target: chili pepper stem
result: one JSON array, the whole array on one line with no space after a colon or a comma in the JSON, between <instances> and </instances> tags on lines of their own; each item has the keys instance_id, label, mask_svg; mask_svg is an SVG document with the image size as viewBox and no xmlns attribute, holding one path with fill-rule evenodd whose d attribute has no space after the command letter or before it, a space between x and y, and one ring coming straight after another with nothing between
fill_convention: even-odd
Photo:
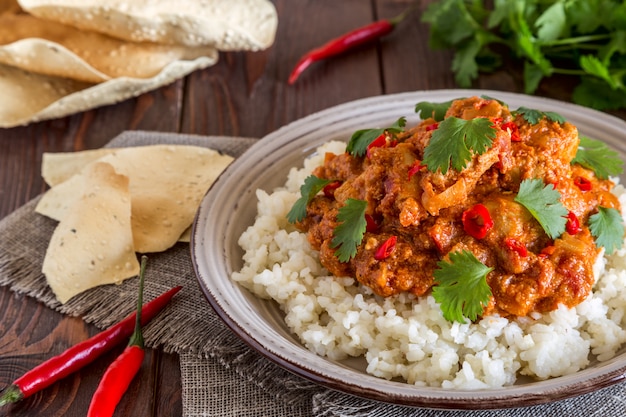
<instances>
[{"instance_id":1,"label":"chili pepper stem","mask_svg":"<svg viewBox=\"0 0 626 417\"><path fill-rule=\"evenodd\" d=\"M129 346L134 345L144 348L144 341L141 329L141 317L143 301L143 296L144 278L145 270L147 262L147 256L143 255L141 261L140 272L139 291L137 303L137 310L135 318L135 328L129 342Z\"/></svg>"},{"instance_id":2,"label":"chili pepper stem","mask_svg":"<svg viewBox=\"0 0 626 417\"><path fill-rule=\"evenodd\" d=\"M0 396L0 406L3 406L7 404L14 403L20 401L23 397L21 390L17 386L12 384L3 390L2 394Z\"/></svg>"}]
</instances>

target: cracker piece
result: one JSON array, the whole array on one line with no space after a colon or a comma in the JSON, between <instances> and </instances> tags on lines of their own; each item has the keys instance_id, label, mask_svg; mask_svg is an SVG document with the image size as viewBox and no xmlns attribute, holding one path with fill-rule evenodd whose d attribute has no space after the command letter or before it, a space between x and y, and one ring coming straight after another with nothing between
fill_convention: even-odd
<instances>
[{"instance_id":1,"label":"cracker piece","mask_svg":"<svg viewBox=\"0 0 626 417\"><path fill-rule=\"evenodd\" d=\"M126 176L117 174L111 165L99 161L90 165L78 178L76 191L77 197L68 209L66 215L56 228L51 238L44 260L42 270L49 284L59 302L65 303L76 295L96 286L121 282L126 279L137 275L139 271L139 263L134 249L131 228L131 202L129 190L129 181Z\"/></svg>"},{"instance_id":2,"label":"cracker piece","mask_svg":"<svg viewBox=\"0 0 626 417\"><path fill-rule=\"evenodd\" d=\"M234 158L207 148L183 145L153 145L140 147L120 148L96 161L110 163L118 173L129 176L130 185L133 239L136 251L143 253L164 251L174 245L192 223L202 198L212 183ZM36 208L37 212L60 221L65 218L76 197L75 190L77 186L78 176L74 175L65 181L54 186L41 198Z\"/></svg>"},{"instance_id":3,"label":"cracker piece","mask_svg":"<svg viewBox=\"0 0 626 417\"><path fill-rule=\"evenodd\" d=\"M80 172L87 165L99 159L116 151L114 148L99 148L97 149L88 150L77 152L47 152L43 153L41 170L44 181L51 187L55 186L69 179Z\"/></svg>"},{"instance_id":4,"label":"cracker piece","mask_svg":"<svg viewBox=\"0 0 626 417\"><path fill-rule=\"evenodd\" d=\"M95 32L77 29L73 27L23 14L17 15L0 15L0 62L31 72L93 83L98 83L120 77L143 78L150 78L155 76L169 64L179 60L193 60L199 57L209 57L213 60L217 60L217 51L211 47L188 47L176 45L163 45L151 43L137 43L125 41Z\"/></svg>"},{"instance_id":5,"label":"cracker piece","mask_svg":"<svg viewBox=\"0 0 626 417\"><path fill-rule=\"evenodd\" d=\"M169 64L156 76L149 78L138 78L122 77L96 84L88 83L60 77L47 76L26 71L10 66L0 64L0 90L4 96L0 101L0 128L9 128L43 120L58 118L98 107L115 103L134 97L168 84L197 70L211 66L217 62L217 57L207 57L203 56L191 61L176 61Z\"/></svg>"},{"instance_id":6,"label":"cracker piece","mask_svg":"<svg viewBox=\"0 0 626 417\"><path fill-rule=\"evenodd\" d=\"M160 0L156 1L140 0L135 1L121 0L19 0L21 7L34 16L67 24L78 28L100 32L115 37L135 42L151 42L192 46L210 45L224 51L241 50L258 50L267 48L273 43L277 26L277 14L274 6L269 0Z\"/></svg>"}]
</instances>

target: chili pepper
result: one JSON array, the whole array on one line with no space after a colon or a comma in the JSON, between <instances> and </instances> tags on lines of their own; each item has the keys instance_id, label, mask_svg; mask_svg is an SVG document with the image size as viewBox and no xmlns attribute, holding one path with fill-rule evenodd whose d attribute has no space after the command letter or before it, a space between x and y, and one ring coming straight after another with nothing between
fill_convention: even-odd
<instances>
[{"instance_id":1,"label":"chili pepper","mask_svg":"<svg viewBox=\"0 0 626 417\"><path fill-rule=\"evenodd\" d=\"M488 209L483 204L477 204L469 209L464 211L462 215L462 221L465 232L476 239L483 239L494 224Z\"/></svg>"},{"instance_id":2,"label":"chili pepper","mask_svg":"<svg viewBox=\"0 0 626 417\"><path fill-rule=\"evenodd\" d=\"M418 173L423 166L419 160L415 160L412 166L409 168L408 173L408 180L410 181L413 176Z\"/></svg>"},{"instance_id":3,"label":"chili pepper","mask_svg":"<svg viewBox=\"0 0 626 417\"><path fill-rule=\"evenodd\" d=\"M379 261L383 260L388 258L394 250L396 246L397 240L397 236L391 236L380 245L374 254L374 258Z\"/></svg>"},{"instance_id":4,"label":"chili pepper","mask_svg":"<svg viewBox=\"0 0 626 417\"><path fill-rule=\"evenodd\" d=\"M521 257L525 257L529 254L528 253L526 246L521 242L515 239L511 238L506 238L504 242L507 248L517 253Z\"/></svg>"},{"instance_id":5,"label":"chili pepper","mask_svg":"<svg viewBox=\"0 0 626 417\"><path fill-rule=\"evenodd\" d=\"M99 417L112 416L117 405L126 391L130 383L139 370L145 356L144 341L141 328L141 317L143 298L144 275L147 261L147 257L143 256L141 261L138 299L134 330L127 346L125 349L106 370L93 396L88 410L87 417Z\"/></svg>"},{"instance_id":6,"label":"chili pepper","mask_svg":"<svg viewBox=\"0 0 626 417\"><path fill-rule=\"evenodd\" d=\"M378 231L379 227L378 221L372 216L368 214L365 214L366 226L366 231L372 233Z\"/></svg>"},{"instance_id":7,"label":"chili pepper","mask_svg":"<svg viewBox=\"0 0 626 417\"><path fill-rule=\"evenodd\" d=\"M87 340L77 344L58 355L37 366L17 379L9 386L4 391L0 397L0 406L11 403L17 402L34 394L87 365L131 335L137 314L133 312L127 317L108 329L99 333ZM169 290L148 303L143 307L141 320L144 325L159 313L182 287L178 286Z\"/></svg>"},{"instance_id":8,"label":"chili pepper","mask_svg":"<svg viewBox=\"0 0 626 417\"><path fill-rule=\"evenodd\" d=\"M426 126L425 130L428 131L433 131L437 129L439 125L439 123L435 122L437 123L433 123L427 126Z\"/></svg>"},{"instance_id":9,"label":"chili pepper","mask_svg":"<svg viewBox=\"0 0 626 417\"><path fill-rule=\"evenodd\" d=\"M574 235L578 233L581 229L579 220L575 213L571 211L570 210L567 216L566 229L566 230L570 235Z\"/></svg>"},{"instance_id":10,"label":"chili pepper","mask_svg":"<svg viewBox=\"0 0 626 417\"><path fill-rule=\"evenodd\" d=\"M519 130L517 125L513 122L509 122L502 124L501 129L509 132L511 139L512 142L520 142L521 138L519 134Z\"/></svg>"},{"instance_id":11,"label":"chili pepper","mask_svg":"<svg viewBox=\"0 0 626 417\"><path fill-rule=\"evenodd\" d=\"M370 150L373 148L379 147L383 147L387 145L387 138L386 133L382 133L367 146L367 157L370 158Z\"/></svg>"},{"instance_id":12,"label":"chili pepper","mask_svg":"<svg viewBox=\"0 0 626 417\"><path fill-rule=\"evenodd\" d=\"M290 85L295 83L299 76L303 72L312 64L318 61L337 56L345 52L378 39L392 32L395 28L420 2L416 2L399 15L391 19L382 19L358 28L329 41L323 45L308 52L302 56L295 66L290 74L288 81Z\"/></svg>"},{"instance_id":13,"label":"chili pepper","mask_svg":"<svg viewBox=\"0 0 626 417\"><path fill-rule=\"evenodd\" d=\"M343 182L339 181L334 181L324 186L323 191L324 195L329 198L334 198L334 194L335 190L341 186Z\"/></svg>"},{"instance_id":14,"label":"chili pepper","mask_svg":"<svg viewBox=\"0 0 626 417\"><path fill-rule=\"evenodd\" d=\"M587 191L591 190L592 186L592 184L590 180L584 177L580 176L579 176L574 179L574 184L582 191Z\"/></svg>"}]
</instances>

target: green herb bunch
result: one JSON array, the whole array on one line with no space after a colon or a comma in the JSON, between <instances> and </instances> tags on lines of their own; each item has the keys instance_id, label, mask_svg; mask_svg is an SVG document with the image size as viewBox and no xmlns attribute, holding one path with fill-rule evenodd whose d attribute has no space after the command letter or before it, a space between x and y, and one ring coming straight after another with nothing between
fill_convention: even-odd
<instances>
[{"instance_id":1,"label":"green herb bunch","mask_svg":"<svg viewBox=\"0 0 626 417\"><path fill-rule=\"evenodd\" d=\"M469 87L480 72L490 72L502 66L505 55L509 55L523 66L524 93L531 94L536 91L542 79L557 74L564 74L578 77L580 81L573 91L572 100L579 104L602 110L626 108L626 2L619 0L496 0L488 2L481 0L441 0L430 4L421 19L430 25L430 47L437 49L451 49L455 51L452 67L458 86Z\"/></svg>"}]
</instances>

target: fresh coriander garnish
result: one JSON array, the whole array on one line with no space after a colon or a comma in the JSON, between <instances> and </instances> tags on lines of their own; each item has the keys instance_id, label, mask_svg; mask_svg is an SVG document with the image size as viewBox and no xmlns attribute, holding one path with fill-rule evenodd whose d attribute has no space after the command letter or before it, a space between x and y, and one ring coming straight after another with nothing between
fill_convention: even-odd
<instances>
[{"instance_id":1,"label":"fresh coriander garnish","mask_svg":"<svg viewBox=\"0 0 626 417\"><path fill-rule=\"evenodd\" d=\"M618 210L611 208L607 208L599 206L597 213L589 216L589 226L591 233L595 238L597 247L604 247L607 253L609 254L622 247L624 236L624 226L622 216Z\"/></svg>"},{"instance_id":2,"label":"fresh coriander garnish","mask_svg":"<svg viewBox=\"0 0 626 417\"><path fill-rule=\"evenodd\" d=\"M440 121L444 120L446 112L452 104L453 100L449 101L439 103L422 101L423 102L418 102L415 106L415 112L419 114L422 119L426 119L432 117L436 121Z\"/></svg>"},{"instance_id":3,"label":"fresh coriander garnish","mask_svg":"<svg viewBox=\"0 0 626 417\"><path fill-rule=\"evenodd\" d=\"M310 174L305 180L300 189L301 197L296 201L287 215L287 218L290 223L295 223L304 219L306 215L306 208L309 202L327 185L332 182L332 180L322 179Z\"/></svg>"},{"instance_id":4,"label":"fresh coriander garnish","mask_svg":"<svg viewBox=\"0 0 626 417\"><path fill-rule=\"evenodd\" d=\"M565 118L559 114L555 112L549 111L545 112L537 110L524 107L520 107L512 113L521 114L524 119L529 123L534 125L538 123L541 119L546 118L551 121L559 123L561 124L566 122Z\"/></svg>"},{"instance_id":5,"label":"fresh coriander garnish","mask_svg":"<svg viewBox=\"0 0 626 417\"><path fill-rule=\"evenodd\" d=\"M445 175L451 166L458 171L462 170L472 158L472 153L483 154L491 145L496 134L492 121L486 118L479 118L466 120L455 117L448 117L441 122L436 130L434 130L429 144L425 149L422 164L426 166L431 172L435 172L439 169Z\"/></svg>"},{"instance_id":6,"label":"fresh coriander garnish","mask_svg":"<svg viewBox=\"0 0 626 417\"><path fill-rule=\"evenodd\" d=\"M623 163L617 152L611 149L605 143L584 136L580 136L580 143L574 159L570 162L579 164L586 168L594 171L596 176L601 179L606 179L610 176L620 175L623 171Z\"/></svg>"},{"instance_id":7,"label":"fresh coriander garnish","mask_svg":"<svg viewBox=\"0 0 626 417\"><path fill-rule=\"evenodd\" d=\"M561 194L551 185L545 185L541 179L530 179L521 182L518 194L514 200L525 207L540 224L551 239L556 239L565 231L566 219L564 216L568 216L568 210L564 207L560 201Z\"/></svg>"},{"instance_id":8,"label":"fresh coriander garnish","mask_svg":"<svg viewBox=\"0 0 626 417\"><path fill-rule=\"evenodd\" d=\"M334 230L334 236L330 246L337 249L335 253L340 262L347 262L356 255L358 246L361 244L366 228L367 223L365 217L365 211L367 207L367 202L362 200L354 199L347 199L343 207L340 208L337 217L339 224Z\"/></svg>"},{"instance_id":9,"label":"fresh coriander garnish","mask_svg":"<svg viewBox=\"0 0 626 417\"><path fill-rule=\"evenodd\" d=\"M367 152L368 145L381 135L386 132L393 134L401 133L406 124L406 118L401 116L394 124L389 127L380 129L364 129L354 132L346 148L347 152L355 156L364 156Z\"/></svg>"},{"instance_id":10,"label":"fresh coriander garnish","mask_svg":"<svg viewBox=\"0 0 626 417\"><path fill-rule=\"evenodd\" d=\"M618 0L570 1L557 1L505 0L491 1L438 0L431 3L422 15L422 20L430 25L429 44L432 48L449 49L454 52L452 67L457 84L464 88L470 87L480 72L491 72L502 67L507 57L516 57L518 67L523 68L524 90L526 94L534 93L544 78L558 73L580 78L580 84L574 88L572 98L576 103L605 110L626 107L626 84L624 80L625 45L626 37L623 26L624 3Z\"/></svg>"},{"instance_id":11,"label":"fresh coriander garnish","mask_svg":"<svg viewBox=\"0 0 626 417\"><path fill-rule=\"evenodd\" d=\"M484 265L468 250L449 253L449 261L441 261L436 265L440 268L434 271L435 285L432 291L433 296L440 305L444 318L452 322L466 323L465 317L473 321L484 311L484 307L489 303L492 292L486 281L486 275L494 269Z\"/></svg>"}]
</instances>

